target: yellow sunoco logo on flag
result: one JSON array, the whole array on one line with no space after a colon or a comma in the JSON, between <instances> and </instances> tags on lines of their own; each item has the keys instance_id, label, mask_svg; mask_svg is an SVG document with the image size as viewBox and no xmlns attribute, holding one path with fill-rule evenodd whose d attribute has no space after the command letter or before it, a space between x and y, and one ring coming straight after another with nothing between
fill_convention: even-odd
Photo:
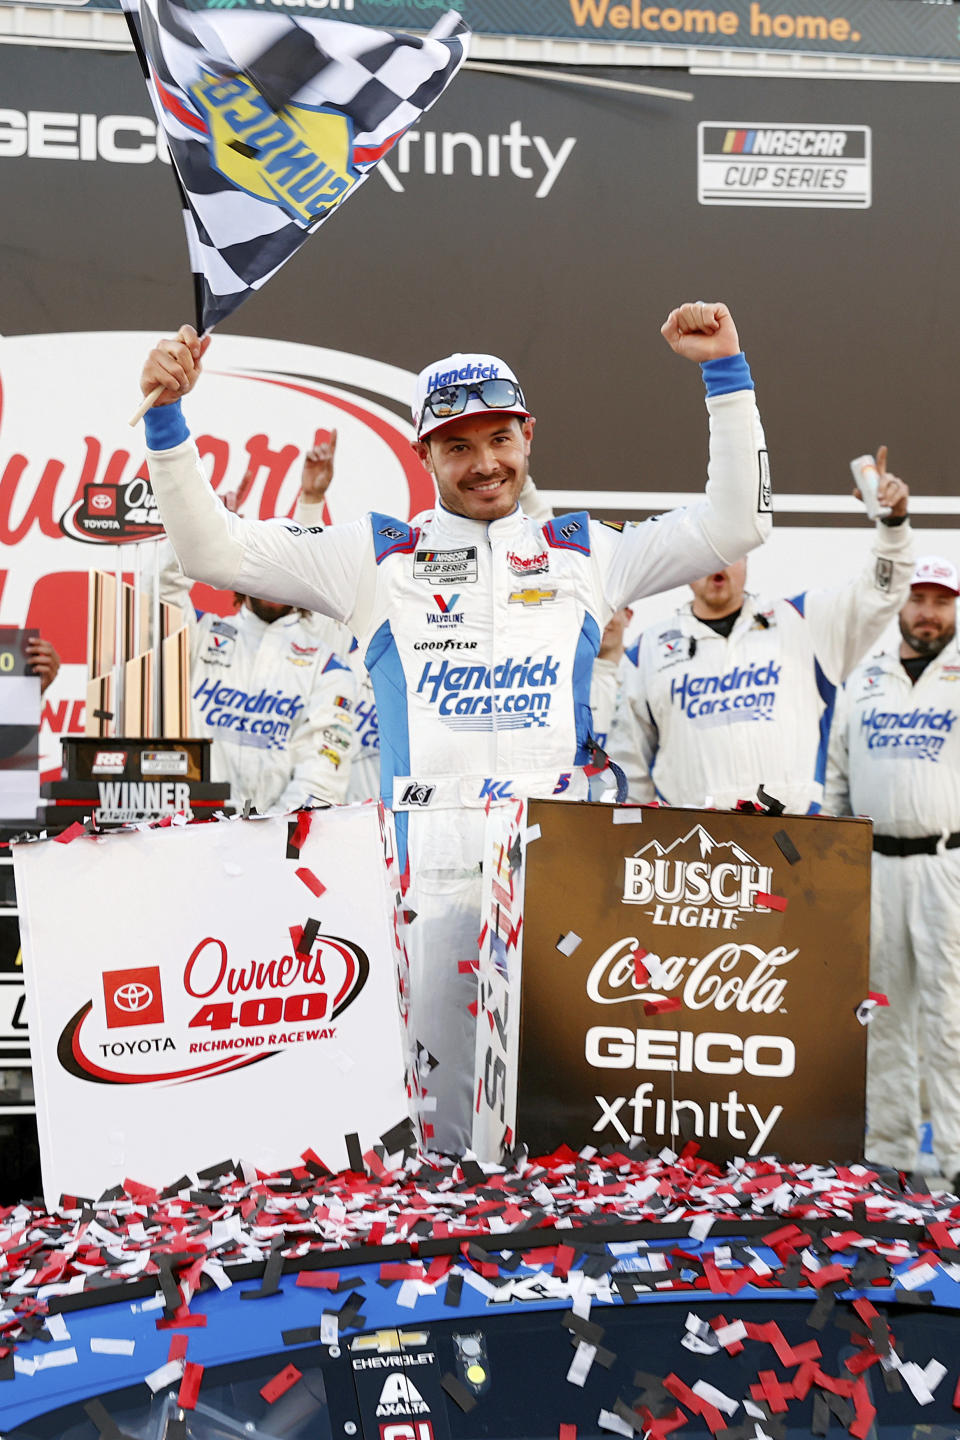
<instances>
[{"instance_id":1,"label":"yellow sunoco logo on flag","mask_svg":"<svg viewBox=\"0 0 960 1440\"><path fill-rule=\"evenodd\" d=\"M294 219L309 224L341 202L359 176L352 163L352 137L347 118L331 110L294 104L276 113L245 77L205 74L189 91L208 121L213 166L231 183L258 199L275 203Z\"/></svg>"}]
</instances>

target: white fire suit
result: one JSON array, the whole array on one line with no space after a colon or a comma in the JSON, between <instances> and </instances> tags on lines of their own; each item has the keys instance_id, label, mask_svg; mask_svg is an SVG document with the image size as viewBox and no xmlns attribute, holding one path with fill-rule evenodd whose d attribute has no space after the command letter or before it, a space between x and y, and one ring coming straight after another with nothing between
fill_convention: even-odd
<instances>
[{"instance_id":1,"label":"white fire suit","mask_svg":"<svg viewBox=\"0 0 960 1440\"><path fill-rule=\"evenodd\" d=\"M520 510L486 525L439 507L409 523L381 514L322 530L307 530L286 521L248 522L228 513L210 490L179 416L161 410L148 433L151 480L164 523L186 570L209 582L324 611L351 628L373 679L380 722L382 794L397 813L398 842L410 865L409 905L418 914L411 927L412 1035L438 1062L426 1082L439 1101L431 1141L442 1150L461 1150L469 1143L475 1022L467 1007L476 997L475 975L462 963L476 958L480 918L480 870L486 805L518 796L586 795L586 743L591 728L590 676L603 627L617 606L723 566L764 540L770 525L764 442L746 364L740 356L703 366L708 388L711 447L707 492L699 503L637 526L609 526L579 512L539 525Z\"/></svg>"},{"instance_id":2,"label":"white fire suit","mask_svg":"<svg viewBox=\"0 0 960 1440\"><path fill-rule=\"evenodd\" d=\"M817 813L822 799L830 727L838 685L883 631L904 600L912 572L910 526L877 527L873 553L861 574L840 590L802 593L790 599L761 599L749 593L727 638L693 615L691 604L643 632L634 664L623 662L623 681L608 746L610 757L626 771L631 799L647 803L657 797L674 806L734 808L739 800L755 800L760 785L793 813Z\"/></svg>"},{"instance_id":3,"label":"white fire suit","mask_svg":"<svg viewBox=\"0 0 960 1440\"><path fill-rule=\"evenodd\" d=\"M874 821L875 848L887 837L908 841L927 836L933 853L873 854L871 925L871 988L888 996L889 1006L875 1008L868 1032L867 1153L871 1160L911 1172L917 1166L920 1113L919 1057L922 1050L936 1157L943 1174L952 1179L960 1169L960 710L960 651L955 638L924 670L914 685L895 653L872 656L851 675L843 693L831 739L825 807L832 814L868 814Z\"/></svg>"},{"instance_id":4,"label":"white fire suit","mask_svg":"<svg viewBox=\"0 0 960 1440\"><path fill-rule=\"evenodd\" d=\"M180 607L191 626L191 699L193 734L211 740L211 780L230 783L232 803L241 808L248 799L260 813L290 811L309 804L344 803L349 777L356 681L350 668L315 631L312 616L304 617L296 612L268 624L244 605L227 618L208 612L195 618L188 595L192 582L183 576L174 557L161 571L161 598Z\"/></svg>"}]
</instances>

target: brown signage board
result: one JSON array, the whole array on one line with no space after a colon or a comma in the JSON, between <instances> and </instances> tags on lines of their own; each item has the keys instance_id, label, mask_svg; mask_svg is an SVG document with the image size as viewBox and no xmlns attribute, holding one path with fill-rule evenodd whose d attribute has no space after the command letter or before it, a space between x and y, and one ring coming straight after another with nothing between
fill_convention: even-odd
<instances>
[{"instance_id":1,"label":"brown signage board","mask_svg":"<svg viewBox=\"0 0 960 1440\"><path fill-rule=\"evenodd\" d=\"M777 1152L786 1161L849 1161L863 1154L866 1033L855 1013L868 991L871 825L866 821L656 808L626 808L531 800L527 846L516 1133L537 1154L561 1144L604 1146L641 1134L653 1150L697 1140L704 1156L718 1160Z\"/></svg>"}]
</instances>

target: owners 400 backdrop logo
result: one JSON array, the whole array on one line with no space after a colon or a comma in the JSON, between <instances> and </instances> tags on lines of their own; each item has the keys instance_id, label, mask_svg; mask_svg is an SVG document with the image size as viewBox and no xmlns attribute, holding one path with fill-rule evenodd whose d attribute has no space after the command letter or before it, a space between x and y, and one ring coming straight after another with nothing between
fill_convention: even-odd
<instances>
[{"instance_id":1,"label":"owners 400 backdrop logo","mask_svg":"<svg viewBox=\"0 0 960 1440\"><path fill-rule=\"evenodd\" d=\"M337 1038L341 1016L363 991L370 969L365 950L350 940L318 932L310 938L308 928L290 927L288 944L277 958L232 957L224 941L214 935L201 938L179 966L170 967L162 977L160 966L127 967L103 971L101 991L86 1001L67 1023L59 1039L58 1056L61 1066L77 1078L105 1084L134 1084L189 1081L229 1072L274 1056L289 1048L328 1042Z\"/></svg>"}]
</instances>

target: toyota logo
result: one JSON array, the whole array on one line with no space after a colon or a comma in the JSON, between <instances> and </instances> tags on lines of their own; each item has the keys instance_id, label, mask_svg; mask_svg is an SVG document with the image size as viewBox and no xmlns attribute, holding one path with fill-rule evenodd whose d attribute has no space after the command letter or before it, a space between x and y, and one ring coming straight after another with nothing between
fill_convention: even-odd
<instances>
[{"instance_id":1,"label":"toyota logo","mask_svg":"<svg viewBox=\"0 0 960 1440\"><path fill-rule=\"evenodd\" d=\"M151 1005L154 998L152 989L145 984L132 982L119 986L114 994L114 1003L118 1009L131 1013L138 1012L145 1009Z\"/></svg>"},{"instance_id":2,"label":"toyota logo","mask_svg":"<svg viewBox=\"0 0 960 1440\"><path fill-rule=\"evenodd\" d=\"M98 493L91 496L91 504L93 508L104 510L111 507L112 503L112 497L103 493Z\"/></svg>"}]
</instances>

